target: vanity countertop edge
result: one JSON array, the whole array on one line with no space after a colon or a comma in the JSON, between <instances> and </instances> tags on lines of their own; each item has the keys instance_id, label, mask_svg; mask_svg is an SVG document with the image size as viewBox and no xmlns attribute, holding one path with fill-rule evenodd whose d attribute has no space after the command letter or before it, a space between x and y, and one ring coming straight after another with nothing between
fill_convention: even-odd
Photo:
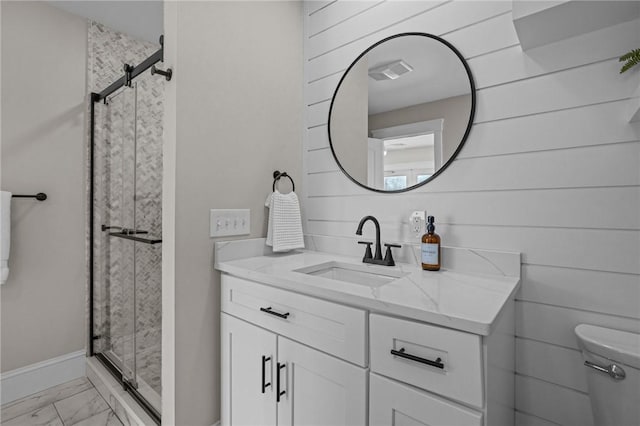
<instances>
[{"instance_id":1,"label":"vanity countertop edge","mask_svg":"<svg viewBox=\"0 0 640 426\"><path fill-rule=\"evenodd\" d=\"M249 252L250 257L216 261L214 268L222 273L293 292L370 311L374 313L381 313L442 326L483 336L490 335L501 311L514 296L520 285L520 277L480 275L444 270L437 272L423 271L419 266L399 263L394 269L404 271L407 275L381 287L373 288L364 285L352 284L302 273L295 270L327 262L335 261L358 264L360 260L356 258L306 250L301 250L285 254L271 254L267 252L256 256L255 250ZM216 244L216 251L234 242L220 242Z\"/></svg>"}]
</instances>

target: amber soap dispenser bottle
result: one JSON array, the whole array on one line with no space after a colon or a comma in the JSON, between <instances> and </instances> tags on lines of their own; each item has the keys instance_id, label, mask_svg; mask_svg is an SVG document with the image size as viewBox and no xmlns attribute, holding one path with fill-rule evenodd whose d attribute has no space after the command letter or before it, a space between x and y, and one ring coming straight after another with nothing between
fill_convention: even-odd
<instances>
[{"instance_id":1,"label":"amber soap dispenser bottle","mask_svg":"<svg viewBox=\"0 0 640 426\"><path fill-rule=\"evenodd\" d=\"M421 246L421 254L422 268L423 270L436 271L440 270L441 264L441 251L440 246L441 240L439 235L435 233L434 216L428 216L427 234L423 234Z\"/></svg>"}]
</instances>

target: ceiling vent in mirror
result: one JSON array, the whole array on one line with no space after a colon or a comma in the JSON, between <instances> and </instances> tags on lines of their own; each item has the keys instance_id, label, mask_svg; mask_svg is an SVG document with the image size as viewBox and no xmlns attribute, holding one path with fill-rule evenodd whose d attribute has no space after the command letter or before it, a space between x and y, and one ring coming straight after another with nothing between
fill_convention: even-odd
<instances>
[{"instance_id":1,"label":"ceiling vent in mirror","mask_svg":"<svg viewBox=\"0 0 640 426\"><path fill-rule=\"evenodd\" d=\"M402 60L398 60L388 64L380 66L373 68L368 71L368 75L375 80L379 81L384 80L394 80L400 77L400 76L413 70L413 67L408 64Z\"/></svg>"}]
</instances>

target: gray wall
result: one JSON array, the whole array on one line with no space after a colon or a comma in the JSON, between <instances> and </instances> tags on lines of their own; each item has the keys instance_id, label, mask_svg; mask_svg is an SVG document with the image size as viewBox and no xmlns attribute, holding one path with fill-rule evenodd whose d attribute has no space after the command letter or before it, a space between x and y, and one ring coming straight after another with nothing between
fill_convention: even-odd
<instances>
[{"instance_id":1,"label":"gray wall","mask_svg":"<svg viewBox=\"0 0 640 426\"><path fill-rule=\"evenodd\" d=\"M340 87L339 95L333 105L331 127L333 148L344 170L348 172L351 177L358 181L366 184L368 180L368 82L368 59L364 56L351 69Z\"/></svg>"},{"instance_id":2,"label":"gray wall","mask_svg":"<svg viewBox=\"0 0 640 426\"><path fill-rule=\"evenodd\" d=\"M220 301L219 274L213 271L213 249L215 240L209 237L209 208L251 208L251 237L264 237L266 233L264 201L272 186L272 173L275 169L287 171L295 180L298 193L303 187L301 168L302 90L302 7L300 2L179 2L165 5L166 65L174 68L174 78L167 87L167 110L165 118L165 174L163 227L163 308L164 418L168 424L193 425L210 425L218 421L220 412L219 331ZM175 413L171 412L169 397L175 401ZM175 338L175 347L164 344ZM175 389L166 389L174 381Z\"/></svg>"},{"instance_id":3,"label":"gray wall","mask_svg":"<svg viewBox=\"0 0 640 426\"><path fill-rule=\"evenodd\" d=\"M310 3L306 14L305 63L307 130L305 137L306 231L310 234L342 237L352 234L360 217L370 213L380 219L384 241L412 241L407 222L412 211L425 209L435 217L443 245L522 252L523 283L517 298L516 423L520 425L593 425L581 357L573 330L577 323L587 323L640 332L640 173L640 122L628 123L631 95L638 86L638 70L620 75L618 56L640 44L640 21L632 21L526 51L520 46L511 15L512 1L451 1L435 7L430 2L338 2L328 4ZM477 109L473 129L459 156L444 173L421 188L402 194L376 195L353 184L339 172L328 148L325 124L331 95L343 71L359 53L383 37L409 31L424 31L438 35L455 45L468 61L477 86Z\"/></svg>"},{"instance_id":4,"label":"gray wall","mask_svg":"<svg viewBox=\"0 0 640 426\"><path fill-rule=\"evenodd\" d=\"M9 280L0 288L1 306L1 371L7 371L82 349L85 343L85 264L84 213L86 204L83 179L84 161L86 45L87 33L86 21L40 2L2 2L2 145L2 189L18 193L31 194L42 191L50 198L43 203L26 199L14 200L12 207L12 238Z\"/></svg>"}]
</instances>

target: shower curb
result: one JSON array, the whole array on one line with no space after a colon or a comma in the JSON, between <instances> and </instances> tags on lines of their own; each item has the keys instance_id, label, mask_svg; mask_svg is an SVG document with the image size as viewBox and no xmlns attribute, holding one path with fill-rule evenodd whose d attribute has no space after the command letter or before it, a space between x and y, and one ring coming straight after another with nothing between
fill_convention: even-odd
<instances>
[{"instance_id":1,"label":"shower curb","mask_svg":"<svg viewBox=\"0 0 640 426\"><path fill-rule=\"evenodd\" d=\"M88 378L115 413L124 426L152 426L156 424L154 420L149 416L112 376L102 364L94 357L86 358L86 374Z\"/></svg>"}]
</instances>

